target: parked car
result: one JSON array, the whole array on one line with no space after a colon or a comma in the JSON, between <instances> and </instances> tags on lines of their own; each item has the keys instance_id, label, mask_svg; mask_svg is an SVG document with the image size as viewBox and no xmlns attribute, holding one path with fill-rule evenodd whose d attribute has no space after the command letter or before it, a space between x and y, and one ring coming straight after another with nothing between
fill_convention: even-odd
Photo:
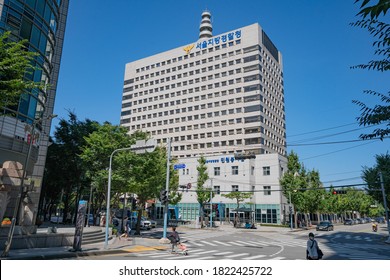
<instances>
[{"instance_id":1,"label":"parked car","mask_svg":"<svg viewBox=\"0 0 390 280\"><path fill-rule=\"evenodd\" d=\"M347 219L344 221L344 225L353 225L353 221L351 219Z\"/></svg>"},{"instance_id":2,"label":"parked car","mask_svg":"<svg viewBox=\"0 0 390 280\"><path fill-rule=\"evenodd\" d=\"M146 221L150 223L150 227L152 228L156 228L157 224L157 222L153 220L148 219L144 217L141 218L145 220L143 221Z\"/></svg>"},{"instance_id":3,"label":"parked car","mask_svg":"<svg viewBox=\"0 0 390 280\"><path fill-rule=\"evenodd\" d=\"M61 216L53 216L50 218L50 222L53 223L63 223L63 217Z\"/></svg>"},{"instance_id":4,"label":"parked car","mask_svg":"<svg viewBox=\"0 0 390 280\"><path fill-rule=\"evenodd\" d=\"M316 230L318 231L322 230L325 231L333 231L334 229L334 228L333 224L329 221L321 221L320 224L317 225Z\"/></svg>"},{"instance_id":5,"label":"parked car","mask_svg":"<svg viewBox=\"0 0 390 280\"><path fill-rule=\"evenodd\" d=\"M140 229L145 230L150 230L152 226L151 227L151 222L147 220L143 217L141 217L140 225ZM137 217L133 217L135 216L131 217L131 228L134 229L136 228L137 221Z\"/></svg>"},{"instance_id":6,"label":"parked car","mask_svg":"<svg viewBox=\"0 0 390 280\"><path fill-rule=\"evenodd\" d=\"M382 223L383 225L385 223L385 219L382 217L378 217L376 219L375 217L375 221L378 223Z\"/></svg>"}]
</instances>

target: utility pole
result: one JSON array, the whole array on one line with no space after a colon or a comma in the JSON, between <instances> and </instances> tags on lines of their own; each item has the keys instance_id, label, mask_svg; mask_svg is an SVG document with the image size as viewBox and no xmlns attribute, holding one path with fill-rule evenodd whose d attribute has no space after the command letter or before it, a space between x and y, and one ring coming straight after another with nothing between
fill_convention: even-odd
<instances>
[{"instance_id":1,"label":"utility pole","mask_svg":"<svg viewBox=\"0 0 390 280\"><path fill-rule=\"evenodd\" d=\"M387 207L387 203L385 191L384 186L383 176L381 171L379 171L379 175L381 187L383 199L385 211L387 226L389 235L387 240L384 242L389 243L390 243L390 231L389 216L389 212Z\"/></svg>"},{"instance_id":2,"label":"utility pole","mask_svg":"<svg viewBox=\"0 0 390 280\"><path fill-rule=\"evenodd\" d=\"M290 227L291 231L293 229L292 214L292 210L291 195L291 191L289 191L289 204L290 220Z\"/></svg>"},{"instance_id":3,"label":"utility pole","mask_svg":"<svg viewBox=\"0 0 390 280\"><path fill-rule=\"evenodd\" d=\"M210 228L212 228L213 219L212 214L213 214L212 211L213 210L212 205L212 201L213 185L213 178L210 178L211 182L210 195Z\"/></svg>"}]
</instances>

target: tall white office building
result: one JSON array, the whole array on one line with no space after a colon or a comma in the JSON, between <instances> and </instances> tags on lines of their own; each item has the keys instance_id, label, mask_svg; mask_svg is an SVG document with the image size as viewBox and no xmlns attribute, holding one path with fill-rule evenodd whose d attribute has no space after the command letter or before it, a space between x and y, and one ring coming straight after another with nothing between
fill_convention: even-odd
<instances>
[{"instance_id":1,"label":"tall white office building","mask_svg":"<svg viewBox=\"0 0 390 280\"><path fill-rule=\"evenodd\" d=\"M262 174L261 157L271 154L276 156L267 159L267 166L278 166L274 182L268 182L267 186L279 187L280 170L285 166L286 145L282 55L258 23L217 35L212 34L211 14L207 11L202 14L198 41L127 64L125 71L121 118L121 125L127 127L130 134L138 130L147 131L159 143L164 145L168 138L172 138L172 155L195 169L187 171L194 175L190 179L181 173L180 179L181 185L196 182L196 166L191 161L196 162L199 155L203 155L215 164L219 157L230 158L236 154L254 153L256 157L257 166L253 165L247 168L255 168L251 176L249 172L246 178ZM256 191L256 185L238 186L227 182L236 180L230 171L224 175L225 191L233 190L231 186L240 191ZM283 199L281 195L276 196L272 201L262 200L278 206L277 223L282 221L282 210ZM191 204L196 208L196 200L186 195L182 203ZM256 195L257 201L250 201L259 205L261 198ZM214 170L209 169L210 177L214 177ZM220 202L229 202L220 197ZM182 213L188 213L182 208Z\"/></svg>"}]
</instances>

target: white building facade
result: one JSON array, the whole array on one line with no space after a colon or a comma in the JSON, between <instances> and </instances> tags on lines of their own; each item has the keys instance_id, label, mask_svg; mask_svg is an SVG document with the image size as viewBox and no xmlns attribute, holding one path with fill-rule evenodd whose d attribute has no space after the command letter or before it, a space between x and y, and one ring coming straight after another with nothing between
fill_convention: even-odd
<instances>
[{"instance_id":1,"label":"white building facade","mask_svg":"<svg viewBox=\"0 0 390 280\"><path fill-rule=\"evenodd\" d=\"M222 196L225 194L235 191L251 193L252 197L240 203L240 208L252 209L256 222L278 224L285 222L288 214L288 207L287 202L282 193L279 182L279 178L287 168L286 158L278 154L271 154L257 155L255 159L236 160L234 155L205 156L209 180L205 183L204 187L211 189L214 195L212 199L213 211L213 218L215 221L229 219L229 214L237 208L236 201ZM184 158L179 160L178 166L186 166L183 168L179 169L179 182L183 197L181 201L175 208L176 212L182 219L189 220L195 220L199 213L199 205L197 202L196 190L198 158ZM210 208L209 204L206 208Z\"/></svg>"},{"instance_id":2,"label":"white building facade","mask_svg":"<svg viewBox=\"0 0 390 280\"><path fill-rule=\"evenodd\" d=\"M271 217L267 222L279 223L283 220L284 202L280 192L262 195L263 186L278 189L282 167L281 162L285 162L286 146L282 55L257 23L230 31L213 37L209 12L203 12L199 40L190 44L126 64L121 115L121 125L128 128L130 134L138 130L147 131L160 145L166 145L168 137L172 140L172 155L187 166L185 174L180 173L180 185L195 182L198 155L204 155L208 160L209 172L215 186L219 186L223 192L233 191L233 186L238 186L239 191L254 191L252 205L263 205L259 209L260 221L268 209L264 204L273 205ZM184 219L195 219L192 209L198 207L192 191L195 187L184 194L183 199L178 206ZM238 153L242 154L251 153L256 155L256 159L221 163L221 158L231 158ZM279 170L268 177L261 176L264 160L268 166ZM213 174L218 160L224 175L218 177ZM232 165L238 163L238 174L230 174ZM222 199L219 194L219 199L228 209L233 202Z\"/></svg>"}]
</instances>

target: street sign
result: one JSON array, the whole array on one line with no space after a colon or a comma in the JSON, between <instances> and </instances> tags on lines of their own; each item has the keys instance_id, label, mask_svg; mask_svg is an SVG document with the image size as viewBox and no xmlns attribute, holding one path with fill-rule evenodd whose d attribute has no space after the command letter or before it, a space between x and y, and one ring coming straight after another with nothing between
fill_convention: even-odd
<instances>
[{"instance_id":1,"label":"street sign","mask_svg":"<svg viewBox=\"0 0 390 280\"><path fill-rule=\"evenodd\" d=\"M174 166L174 170L183 169L187 166L184 164L177 164L175 165Z\"/></svg>"},{"instance_id":2,"label":"street sign","mask_svg":"<svg viewBox=\"0 0 390 280\"><path fill-rule=\"evenodd\" d=\"M155 149L157 145L157 143L155 139L150 139L146 141L144 140L136 140L136 144L135 145L131 145L131 150L135 152L137 154L142 154L146 152L153 152Z\"/></svg>"}]
</instances>

